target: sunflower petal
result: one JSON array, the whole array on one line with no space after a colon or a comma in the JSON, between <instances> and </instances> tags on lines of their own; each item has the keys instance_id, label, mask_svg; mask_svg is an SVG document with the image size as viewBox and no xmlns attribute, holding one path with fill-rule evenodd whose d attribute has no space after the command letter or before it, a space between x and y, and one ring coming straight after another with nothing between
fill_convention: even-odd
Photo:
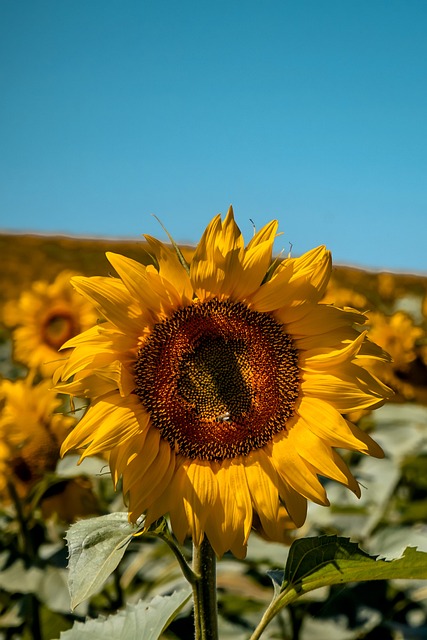
<instances>
[{"instance_id":1,"label":"sunflower petal","mask_svg":"<svg viewBox=\"0 0 427 640\"><path fill-rule=\"evenodd\" d=\"M277 539L278 533L276 528L277 524L279 508L277 474L275 469L262 449L248 455L245 461L245 472L249 487L254 508L260 519L262 527L268 536L272 539Z\"/></svg>"},{"instance_id":2,"label":"sunflower petal","mask_svg":"<svg viewBox=\"0 0 427 640\"><path fill-rule=\"evenodd\" d=\"M304 418L304 420L310 430L332 446L360 452L376 457L383 457L383 453L381 449L370 436L354 425L345 420L339 412L332 406L328 403L320 399L303 396L300 401L298 411Z\"/></svg>"}]
</instances>

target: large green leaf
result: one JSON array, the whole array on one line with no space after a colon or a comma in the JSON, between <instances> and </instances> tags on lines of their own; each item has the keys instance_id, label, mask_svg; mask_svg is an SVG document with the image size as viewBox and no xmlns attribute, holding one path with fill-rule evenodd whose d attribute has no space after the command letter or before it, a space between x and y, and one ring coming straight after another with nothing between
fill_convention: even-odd
<instances>
[{"instance_id":1,"label":"large green leaf","mask_svg":"<svg viewBox=\"0 0 427 640\"><path fill-rule=\"evenodd\" d=\"M402 557L394 560L384 560L370 555L365 552L355 543L346 538L334 536L322 536L318 537L306 538L295 541L291 546L280 589L281 595L286 594L286 601L291 596L292 601L301 594L321 587L350 582L373 580L400 579L427 579L427 553L419 551L411 547L406 548ZM278 575L276 571L273 577L277 583Z\"/></svg>"},{"instance_id":2,"label":"large green leaf","mask_svg":"<svg viewBox=\"0 0 427 640\"><path fill-rule=\"evenodd\" d=\"M118 565L123 556L130 541L138 530L136 526L129 523L127 512L118 512L95 518L79 521L71 526L67 533L66 537L69 550L69 587L71 598L71 607L75 608L81 602L99 591L105 581Z\"/></svg>"},{"instance_id":3,"label":"large green leaf","mask_svg":"<svg viewBox=\"0 0 427 640\"><path fill-rule=\"evenodd\" d=\"M84 623L80 622L75 623L72 629L61 633L60 640L108 640L157 640L165 629L189 599L191 594L190 587L176 592L169 596L156 596L150 601L141 601L134 605L129 605L118 613L111 616L88 620Z\"/></svg>"},{"instance_id":4,"label":"large green leaf","mask_svg":"<svg viewBox=\"0 0 427 640\"><path fill-rule=\"evenodd\" d=\"M322 587L352 582L394 579L427 579L427 553L419 551L412 547L407 547L401 558L389 561L370 556L347 538L333 536L306 537L295 541L290 548L285 570L270 572L275 588L275 595L260 625L252 636L254 640L261 637L262 632L275 615L284 607L289 605L303 594Z\"/></svg>"}]
</instances>

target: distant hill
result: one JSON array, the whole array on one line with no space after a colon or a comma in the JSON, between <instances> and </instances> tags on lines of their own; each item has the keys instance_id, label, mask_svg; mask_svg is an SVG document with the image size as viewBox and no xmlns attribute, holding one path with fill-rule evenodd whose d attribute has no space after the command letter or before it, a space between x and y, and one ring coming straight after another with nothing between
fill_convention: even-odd
<instances>
[{"instance_id":1,"label":"distant hill","mask_svg":"<svg viewBox=\"0 0 427 640\"><path fill-rule=\"evenodd\" d=\"M0 304L11 298L17 298L30 282L37 280L53 280L59 271L66 269L77 271L85 275L108 275L112 269L105 256L106 251L121 253L136 260L144 262L144 249L148 248L144 240L136 238L132 240L98 239L58 236L15 234L0 234ZM333 277L338 284L367 293L376 291L379 273L345 266L334 265ZM411 290L418 295L425 293L427 286L427 277L405 274L394 274L395 283L401 291ZM193 249L187 246L182 248L184 255L189 258Z\"/></svg>"}]
</instances>

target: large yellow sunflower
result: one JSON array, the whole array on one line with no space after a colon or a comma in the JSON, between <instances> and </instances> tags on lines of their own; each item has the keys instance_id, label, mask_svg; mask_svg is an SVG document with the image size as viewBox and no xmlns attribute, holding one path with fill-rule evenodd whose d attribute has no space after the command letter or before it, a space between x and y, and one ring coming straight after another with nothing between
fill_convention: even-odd
<instances>
[{"instance_id":1,"label":"large yellow sunflower","mask_svg":"<svg viewBox=\"0 0 427 640\"><path fill-rule=\"evenodd\" d=\"M3 321L8 326L14 328L13 334L14 356L16 360L26 365L31 369L38 367L44 376L50 376L58 365L58 360L65 357L65 354L59 355L58 350L64 342L90 327L96 322L97 318L93 305L76 293L70 285L70 279L72 275L77 275L69 271L62 271L53 282L37 281L32 284L31 288L23 292L18 300L9 302L4 306Z\"/></svg>"},{"instance_id":2,"label":"large yellow sunflower","mask_svg":"<svg viewBox=\"0 0 427 640\"><path fill-rule=\"evenodd\" d=\"M145 512L147 526L168 512L173 530L181 543L189 534L197 546L206 534L218 557L228 550L243 558L251 528L256 524L269 539L286 540L286 529L304 524L307 499L326 506L329 502L318 475L338 480L359 495L360 487L334 448L341 447L380 457L383 451L370 437L342 417L343 413L381 405L390 390L358 363L385 359L386 355L355 326L366 321L361 313L320 304L331 272L331 254L322 246L302 256L272 262L272 249L278 226L274 220L257 232L246 247L231 208L223 222L219 214L209 223L188 266L174 249L151 237L146 237L155 264L146 266L118 254L106 254L119 277L73 278L73 286L97 307L106 321L65 343L74 350L58 375L58 388L63 392L92 399L90 409L64 442L62 452L85 447L83 456L108 452L112 476L116 484L121 476L132 522Z\"/></svg>"}]
</instances>

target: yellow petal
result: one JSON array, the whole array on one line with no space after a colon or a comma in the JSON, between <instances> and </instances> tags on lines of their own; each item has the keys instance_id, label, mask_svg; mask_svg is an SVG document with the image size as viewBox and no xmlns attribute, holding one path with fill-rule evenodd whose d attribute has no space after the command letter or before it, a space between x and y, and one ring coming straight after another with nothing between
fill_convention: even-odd
<instances>
[{"instance_id":1,"label":"yellow petal","mask_svg":"<svg viewBox=\"0 0 427 640\"><path fill-rule=\"evenodd\" d=\"M318 398L311 398L303 395L297 410L299 414L303 416L306 423L309 429L331 445L333 447L338 447L361 452L376 457L383 457L383 453L381 449L369 435L354 425L346 421L336 409L328 403Z\"/></svg>"},{"instance_id":2,"label":"yellow petal","mask_svg":"<svg viewBox=\"0 0 427 640\"><path fill-rule=\"evenodd\" d=\"M93 403L88 409L86 413L64 442L61 448L61 456L71 449L84 447L93 443L91 447L82 454L82 458L88 455L87 451L94 455L103 451L108 451L121 442L125 442L130 437L147 429L148 417L141 409L138 400L133 398L122 399L118 393L114 392Z\"/></svg>"},{"instance_id":3,"label":"yellow petal","mask_svg":"<svg viewBox=\"0 0 427 640\"><path fill-rule=\"evenodd\" d=\"M305 523L307 512L307 499L298 492L293 489L289 484L284 481L281 475L277 474L278 490L281 498L290 516L296 527L300 527Z\"/></svg>"},{"instance_id":4,"label":"yellow petal","mask_svg":"<svg viewBox=\"0 0 427 640\"><path fill-rule=\"evenodd\" d=\"M233 290L233 296L241 300L245 300L259 288L271 263L273 244L276 236L278 225L277 221L272 221L260 230L252 239L245 250L242 261L240 265L238 276L238 280Z\"/></svg>"},{"instance_id":5,"label":"yellow petal","mask_svg":"<svg viewBox=\"0 0 427 640\"><path fill-rule=\"evenodd\" d=\"M218 287L219 280L224 278L224 271L220 272L215 263L215 248L217 245L217 239L221 231L221 217L219 213L211 221L205 230L199 242L192 259L190 266L190 278L193 289L199 299L203 301L211 295L219 295L220 291Z\"/></svg>"},{"instance_id":6,"label":"yellow petal","mask_svg":"<svg viewBox=\"0 0 427 640\"><path fill-rule=\"evenodd\" d=\"M367 331L359 334L356 339L338 348L334 349L317 348L305 353L300 361L302 368L318 371L323 371L329 369L335 370L337 367L354 359L361 347L365 339Z\"/></svg>"},{"instance_id":7,"label":"yellow petal","mask_svg":"<svg viewBox=\"0 0 427 640\"><path fill-rule=\"evenodd\" d=\"M286 316L286 309L279 313L280 321L284 323L288 331L296 338L323 334L331 332L332 334L343 328L350 327L354 324L362 324L366 321L366 317L357 311L340 309L331 305L307 303L304 308L305 314L294 319Z\"/></svg>"},{"instance_id":8,"label":"yellow petal","mask_svg":"<svg viewBox=\"0 0 427 640\"><path fill-rule=\"evenodd\" d=\"M222 224L220 216L216 216L208 226L194 254L190 267L190 277L195 293L200 300L204 300L214 295L220 297L224 296L231 297L238 290L242 275L242 261L244 253L244 241L239 228L235 222L231 206Z\"/></svg>"},{"instance_id":9,"label":"yellow petal","mask_svg":"<svg viewBox=\"0 0 427 640\"><path fill-rule=\"evenodd\" d=\"M94 349L89 346L82 346L78 349L74 350L73 354L68 358L67 362L63 368L61 374L61 378L64 380L70 378L85 368L96 369L105 367L112 364L117 359L117 353L113 351L96 352Z\"/></svg>"},{"instance_id":10,"label":"yellow petal","mask_svg":"<svg viewBox=\"0 0 427 640\"><path fill-rule=\"evenodd\" d=\"M129 504L133 511L139 511L141 515L152 504L153 504L169 485L175 470L175 457L171 450L169 445L160 439L157 454L153 461L138 472L137 469L134 480L129 483Z\"/></svg>"},{"instance_id":11,"label":"yellow petal","mask_svg":"<svg viewBox=\"0 0 427 640\"><path fill-rule=\"evenodd\" d=\"M173 485L173 493L174 499L170 501L169 510L171 525L175 536L180 544L182 544L187 536L191 533L190 530L183 501L185 479L185 471L183 467L184 460L182 456L177 456L176 459L177 463Z\"/></svg>"},{"instance_id":12,"label":"yellow petal","mask_svg":"<svg viewBox=\"0 0 427 640\"><path fill-rule=\"evenodd\" d=\"M312 432L302 418L298 422L298 427L291 430L288 437L290 442L295 448L299 455L307 461L314 472L337 481L347 486L350 484L353 490L360 496L360 490L358 485L342 460L337 464L338 458L330 447L320 438Z\"/></svg>"},{"instance_id":13,"label":"yellow petal","mask_svg":"<svg viewBox=\"0 0 427 640\"><path fill-rule=\"evenodd\" d=\"M287 308L310 302L319 302L323 295L331 272L331 254L323 247L318 248L308 252L299 258L289 258L282 261L269 280L250 298L255 309L259 311L275 311L283 307L283 314Z\"/></svg>"},{"instance_id":14,"label":"yellow petal","mask_svg":"<svg viewBox=\"0 0 427 640\"><path fill-rule=\"evenodd\" d=\"M133 300L121 281L113 278L97 277L86 278L84 277L74 277L72 281L73 286L96 306L101 312L103 316L122 331L129 334L137 335L141 332L142 316L142 312L138 312L135 307Z\"/></svg>"},{"instance_id":15,"label":"yellow petal","mask_svg":"<svg viewBox=\"0 0 427 640\"><path fill-rule=\"evenodd\" d=\"M181 264L175 250L149 235L144 236L153 252L159 267L160 276L173 285L175 289L179 294L182 300L184 305L190 304L193 297L193 290L189 276L184 268Z\"/></svg>"},{"instance_id":16,"label":"yellow petal","mask_svg":"<svg viewBox=\"0 0 427 640\"><path fill-rule=\"evenodd\" d=\"M245 460L245 472L254 508L260 519L263 529L271 539L277 539L277 524L279 507L277 474L275 469L262 449L260 449L249 454Z\"/></svg>"},{"instance_id":17,"label":"yellow petal","mask_svg":"<svg viewBox=\"0 0 427 640\"><path fill-rule=\"evenodd\" d=\"M160 311L160 303L161 299L151 288L147 276L147 267L131 259L119 254L108 252L106 254L109 261L120 277L129 292L130 296L138 301L142 309L150 311L157 315Z\"/></svg>"},{"instance_id":18,"label":"yellow petal","mask_svg":"<svg viewBox=\"0 0 427 640\"><path fill-rule=\"evenodd\" d=\"M186 515L192 535L193 540L196 545L200 545L203 539L206 520L214 506L217 496L218 491L216 478L212 470L211 462L202 460L191 460L184 463L183 467L185 474L185 480L183 484L183 502Z\"/></svg>"},{"instance_id":19,"label":"yellow petal","mask_svg":"<svg viewBox=\"0 0 427 640\"><path fill-rule=\"evenodd\" d=\"M243 558L246 554L246 547L252 523L252 505L243 465L241 460L226 459L221 464L213 463L212 467L217 478L218 490L218 496L214 507L208 517L206 523L206 532L209 540L217 556L221 557L227 550L231 550L236 557Z\"/></svg>"},{"instance_id":20,"label":"yellow petal","mask_svg":"<svg viewBox=\"0 0 427 640\"><path fill-rule=\"evenodd\" d=\"M389 389L368 372L354 364L350 363L338 369L335 376L331 373L317 372L313 374L305 371L301 385L301 391L308 397L321 399L328 402L342 413L347 413L361 409L378 407L382 405L389 394Z\"/></svg>"},{"instance_id":21,"label":"yellow petal","mask_svg":"<svg viewBox=\"0 0 427 640\"><path fill-rule=\"evenodd\" d=\"M292 274L292 266L281 263L275 272L273 278L264 283L250 298L250 304L256 311L263 312L270 312L280 308L290 300L288 285Z\"/></svg>"},{"instance_id":22,"label":"yellow petal","mask_svg":"<svg viewBox=\"0 0 427 640\"><path fill-rule=\"evenodd\" d=\"M151 427L146 429L144 434L145 438L141 438L141 442L136 442L132 453L127 460L119 460L121 467L121 472L123 476L123 493L126 494L137 484L138 492L143 490L142 483L142 479L147 471L153 463L159 453L161 439L159 431L155 428Z\"/></svg>"},{"instance_id":23,"label":"yellow petal","mask_svg":"<svg viewBox=\"0 0 427 640\"><path fill-rule=\"evenodd\" d=\"M332 266L331 254L324 246L320 246L311 250L296 259L291 258L287 259L292 262L293 270L293 274L291 281L302 281L306 279L310 282L312 286L316 288L319 294L319 300L324 294L331 274Z\"/></svg>"},{"instance_id":24,"label":"yellow petal","mask_svg":"<svg viewBox=\"0 0 427 640\"><path fill-rule=\"evenodd\" d=\"M281 434L278 436L274 437L271 443L271 458L278 473L283 479L288 484L303 496L318 504L325 505L329 505L325 490L318 480L316 476L308 472L307 465L289 442L286 435Z\"/></svg>"}]
</instances>

